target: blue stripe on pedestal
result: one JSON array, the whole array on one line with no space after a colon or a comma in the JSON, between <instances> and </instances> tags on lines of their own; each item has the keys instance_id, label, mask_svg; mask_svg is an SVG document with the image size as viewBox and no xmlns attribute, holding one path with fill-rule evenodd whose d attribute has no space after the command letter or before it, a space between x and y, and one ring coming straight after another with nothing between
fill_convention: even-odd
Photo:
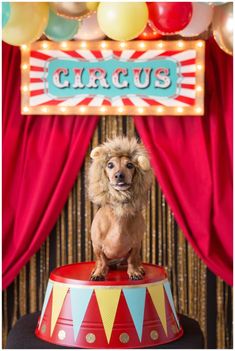
<instances>
[{"instance_id":1,"label":"blue stripe on pedestal","mask_svg":"<svg viewBox=\"0 0 235 351\"><path fill-rule=\"evenodd\" d=\"M143 325L144 313L145 306L146 288L123 288L123 291L128 307L134 323L140 342L142 338Z\"/></svg>"},{"instance_id":2,"label":"blue stripe on pedestal","mask_svg":"<svg viewBox=\"0 0 235 351\"><path fill-rule=\"evenodd\" d=\"M93 288L85 288L81 289L77 288L70 288L70 293L71 305L73 322L74 340L76 341L77 337L87 309L93 290Z\"/></svg>"},{"instance_id":3,"label":"blue stripe on pedestal","mask_svg":"<svg viewBox=\"0 0 235 351\"><path fill-rule=\"evenodd\" d=\"M49 280L46 291L43 305L41 314L39 324L39 328L40 328L43 317L50 297L53 286L53 285Z\"/></svg>"}]
</instances>

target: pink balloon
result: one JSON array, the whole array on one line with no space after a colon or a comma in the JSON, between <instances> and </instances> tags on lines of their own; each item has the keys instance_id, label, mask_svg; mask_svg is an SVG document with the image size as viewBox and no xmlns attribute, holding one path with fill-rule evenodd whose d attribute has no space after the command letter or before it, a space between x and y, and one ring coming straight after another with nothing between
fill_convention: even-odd
<instances>
[{"instance_id":1,"label":"pink balloon","mask_svg":"<svg viewBox=\"0 0 235 351\"><path fill-rule=\"evenodd\" d=\"M213 14L213 7L210 5L206 3L196 2L192 2L193 8L193 12L192 17L189 23L183 30L178 33L179 34L184 37L187 37L196 36L203 32L207 30L212 20Z\"/></svg>"},{"instance_id":2,"label":"pink balloon","mask_svg":"<svg viewBox=\"0 0 235 351\"><path fill-rule=\"evenodd\" d=\"M97 14L95 13L89 17L83 20L81 25L77 33L74 37L74 39L83 40L100 40L105 38L106 36L99 27L97 19Z\"/></svg>"}]
</instances>

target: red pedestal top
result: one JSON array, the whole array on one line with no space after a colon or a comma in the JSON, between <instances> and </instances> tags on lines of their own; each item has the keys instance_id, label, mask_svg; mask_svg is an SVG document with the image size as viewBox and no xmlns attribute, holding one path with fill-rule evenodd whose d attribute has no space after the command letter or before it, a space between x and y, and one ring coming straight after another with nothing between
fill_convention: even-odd
<instances>
[{"instance_id":1,"label":"red pedestal top","mask_svg":"<svg viewBox=\"0 0 235 351\"><path fill-rule=\"evenodd\" d=\"M79 263L71 264L56 268L50 275L50 279L54 281L63 283L94 286L105 286L110 285L114 286L119 285L125 286L126 285L140 285L152 283L160 281L167 279L167 275L164 267L144 263L143 266L145 270L145 274L144 279L136 281L130 280L127 274L127 268L125 267L117 270L113 269L110 269L105 281L89 281L91 272L94 268L95 262L83 262Z\"/></svg>"}]
</instances>

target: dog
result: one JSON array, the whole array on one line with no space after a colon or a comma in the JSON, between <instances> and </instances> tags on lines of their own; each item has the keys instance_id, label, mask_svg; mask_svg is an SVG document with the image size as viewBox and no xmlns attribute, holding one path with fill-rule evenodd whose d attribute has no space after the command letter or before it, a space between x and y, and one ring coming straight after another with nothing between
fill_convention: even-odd
<instances>
[{"instance_id":1,"label":"dog","mask_svg":"<svg viewBox=\"0 0 235 351\"><path fill-rule=\"evenodd\" d=\"M152 183L153 175L148 156L146 151L143 145L137 142L135 138L129 139L126 137L116 137L93 149L90 155L92 162L89 171L89 184L88 188L90 200L99 207L91 225L91 239L96 261L95 267L91 274L90 279L96 281L105 280L110 266L115 263L127 260L127 273L130 280L138 280L143 279L144 270L141 264L141 244L145 230L145 223L142 213L142 209L147 200L148 192Z\"/></svg>"}]
</instances>

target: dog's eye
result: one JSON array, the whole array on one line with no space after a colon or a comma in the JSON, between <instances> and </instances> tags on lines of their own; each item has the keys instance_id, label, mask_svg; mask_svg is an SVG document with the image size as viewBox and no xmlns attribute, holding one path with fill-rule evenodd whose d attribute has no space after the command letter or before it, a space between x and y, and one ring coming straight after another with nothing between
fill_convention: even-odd
<instances>
[{"instance_id":1,"label":"dog's eye","mask_svg":"<svg viewBox=\"0 0 235 351\"><path fill-rule=\"evenodd\" d=\"M135 166L131 163L127 163L126 167L129 169L135 168L133 167Z\"/></svg>"},{"instance_id":2,"label":"dog's eye","mask_svg":"<svg viewBox=\"0 0 235 351\"><path fill-rule=\"evenodd\" d=\"M107 165L108 168L110 169L114 168L114 164L111 162L110 161Z\"/></svg>"}]
</instances>

